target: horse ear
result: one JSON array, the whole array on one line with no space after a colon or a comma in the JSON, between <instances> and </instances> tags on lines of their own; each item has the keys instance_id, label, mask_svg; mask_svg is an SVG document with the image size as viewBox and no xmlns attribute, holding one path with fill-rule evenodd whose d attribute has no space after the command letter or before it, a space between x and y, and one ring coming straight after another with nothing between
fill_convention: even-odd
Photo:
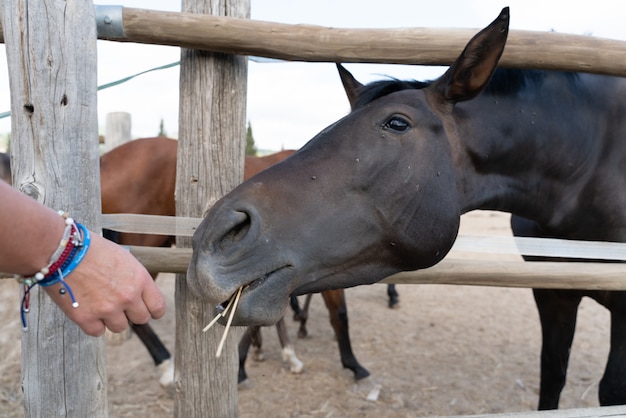
<instances>
[{"instance_id":1,"label":"horse ear","mask_svg":"<svg viewBox=\"0 0 626 418\"><path fill-rule=\"evenodd\" d=\"M444 100L454 103L471 99L479 94L489 81L496 68L505 46L507 37L510 16L508 7L504 7L500 14L492 23L477 34L470 40L461 54L443 75L433 83L433 87Z\"/></svg>"},{"instance_id":2,"label":"horse ear","mask_svg":"<svg viewBox=\"0 0 626 418\"><path fill-rule=\"evenodd\" d=\"M336 65L345 91L347 95L351 108L353 109L355 108L358 90L364 86L355 79L351 73L344 68L341 64L337 63Z\"/></svg>"}]
</instances>

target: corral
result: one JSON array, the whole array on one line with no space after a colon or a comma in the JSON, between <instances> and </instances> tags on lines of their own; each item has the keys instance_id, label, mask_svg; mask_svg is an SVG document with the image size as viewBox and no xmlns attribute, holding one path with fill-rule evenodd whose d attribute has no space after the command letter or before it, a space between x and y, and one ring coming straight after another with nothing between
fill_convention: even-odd
<instances>
[{"instance_id":1,"label":"corral","mask_svg":"<svg viewBox=\"0 0 626 418\"><path fill-rule=\"evenodd\" d=\"M177 303L178 308L177 308L179 312L185 309L185 307L184 303ZM25 108L28 110L31 108L29 107ZM177 301L180 302L182 302L182 300ZM196 386L196 390L198 390L197 388L197 384ZM242 52L238 50L237 52ZM198 413L197 410L196 413ZM183 371L184 373L184 368ZM196 327L197 329L197 326ZM183 391L184 393L184 390Z\"/></svg>"}]
</instances>

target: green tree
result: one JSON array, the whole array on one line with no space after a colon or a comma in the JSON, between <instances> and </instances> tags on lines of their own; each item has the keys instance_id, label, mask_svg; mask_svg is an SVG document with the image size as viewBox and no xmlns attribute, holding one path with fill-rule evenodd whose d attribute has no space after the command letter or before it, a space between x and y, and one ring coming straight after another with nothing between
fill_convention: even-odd
<instances>
[{"instance_id":1,"label":"green tree","mask_svg":"<svg viewBox=\"0 0 626 418\"><path fill-rule=\"evenodd\" d=\"M257 152L257 149L255 145L252 129L251 124L249 121L248 124L246 138L246 145L245 154L247 155L256 156Z\"/></svg>"},{"instance_id":2,"label":"green tree","mask_svg":"<svg viewBox=\"0 0 626 418\"><path fill-rule=\"evenodd\" d=\"M164 128L164 122L163 118L161 118L159 126L159 131L158 136L166 137L167 135Z\"/></svg>"}]
</instances>

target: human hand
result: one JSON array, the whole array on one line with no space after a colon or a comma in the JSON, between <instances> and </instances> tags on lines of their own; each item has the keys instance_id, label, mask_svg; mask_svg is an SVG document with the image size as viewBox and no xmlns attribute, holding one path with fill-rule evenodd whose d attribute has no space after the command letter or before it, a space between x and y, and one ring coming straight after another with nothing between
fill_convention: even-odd
<instances>
[{"instance_id":1,"label":"human hand","mask_svg":"<svg viewBox=\"0 0 626 418\"><path fill-rule=\"evenodd\" d=\"M129 325L128 321L138 324L146 323L151 318L158 319L165 314L165 301L159 289L148 272L128 251L92 232L90 247L83 260L70 275L63 279L70 286L79 306L74 308L68 295L60 294L61 283L43 288L71 320L77 323L86 334L94 336L101 336L107 328L114 332L123 332Z\"/></svg>"}]
</instances>

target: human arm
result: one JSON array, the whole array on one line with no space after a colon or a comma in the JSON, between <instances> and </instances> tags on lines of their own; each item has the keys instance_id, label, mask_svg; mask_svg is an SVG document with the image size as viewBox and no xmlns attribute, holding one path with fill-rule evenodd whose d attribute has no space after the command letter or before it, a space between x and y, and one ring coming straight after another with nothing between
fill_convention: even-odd
<instances>
[{"instance_id":1,"label":"human arm","mask_svg":"<svg viewBox=\"0 0 626 418\"><path fill-rule=\"evenodd\" d=\"M128 321L139 324L147 322L150 318L159 318L165 313L165 302L160 291L145 268L126 250L92 232L90 246L82 262L64 279L71 288L79 307L74 309L69 297L60 293L61 284L55 284L44 288L56 304L89 335L101 335L106 328L119 333L128 327ZM57 248L65 227L64 219L57 213L16 190L4 182L0 182L0 230L5 238L0 241L0 271L26 276L31 276L47 264L51 255Z\"/></svg>"}]
</instances>

